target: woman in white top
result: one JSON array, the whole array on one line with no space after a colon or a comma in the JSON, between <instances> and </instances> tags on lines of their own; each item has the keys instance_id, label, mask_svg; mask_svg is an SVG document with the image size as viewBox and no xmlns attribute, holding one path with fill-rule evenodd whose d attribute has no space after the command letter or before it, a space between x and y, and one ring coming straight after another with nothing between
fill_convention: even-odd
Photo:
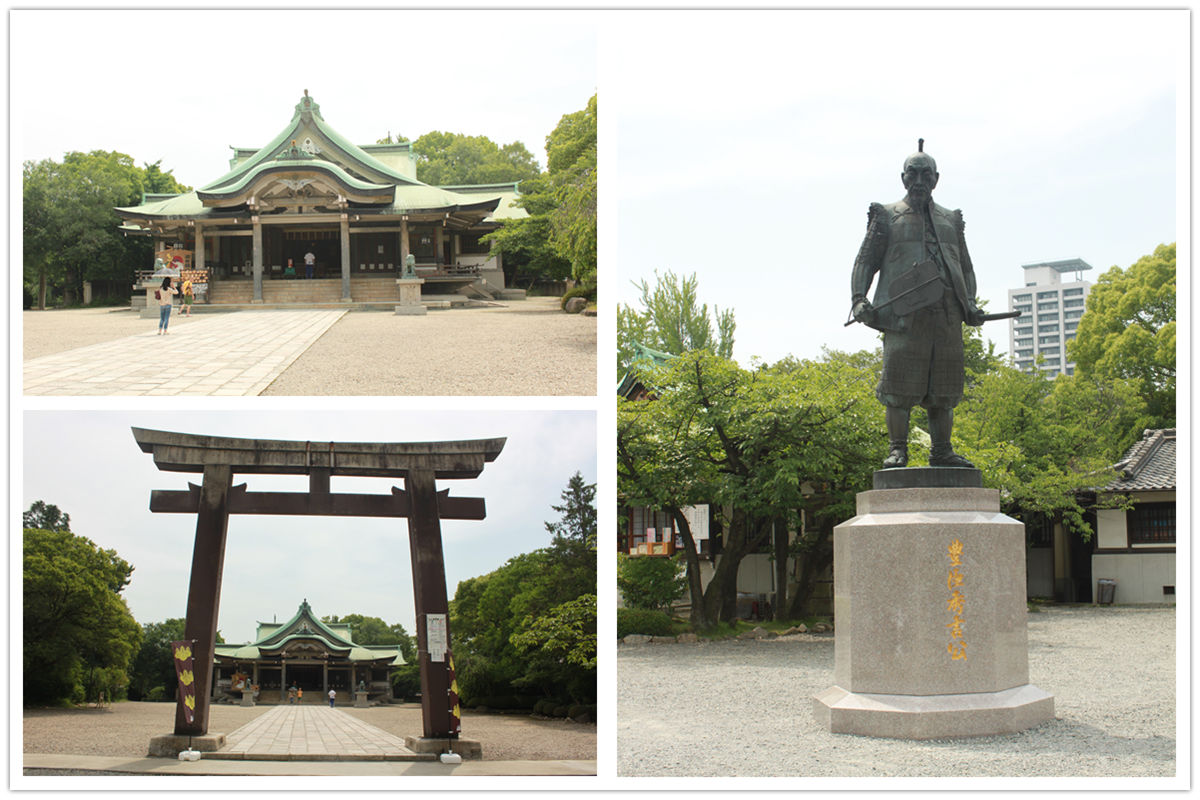
<instances>
[{"instance_id":1,"label":"woman in white top","mask_svg":"<svg viewBox=\"0 0 1200 800\"><path fill-rule=\"evenodd\" d=\"M173 300L173 296L179 294L178 290L172 287L172 280L170 276L163 277L163 279L160 289L155 292L158 299L160 307L160 318L158 331L158 335L163 335L168 333L167 329Z\"/></svg>"}]
</instances>

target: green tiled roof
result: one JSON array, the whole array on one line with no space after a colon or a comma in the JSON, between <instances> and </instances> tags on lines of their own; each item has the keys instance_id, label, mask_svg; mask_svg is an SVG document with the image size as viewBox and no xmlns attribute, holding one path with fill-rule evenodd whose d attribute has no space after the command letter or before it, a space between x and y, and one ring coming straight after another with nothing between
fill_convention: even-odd
<instances>
[{"instance_id":1,"label":"green tiled roof","mask_svg":"<svg viewBox=\"0 0 1200 800\"><path fill-rule=\"evenodd\" d=\"M202 196L215 196L235 194L245 188L258 177L271 171L300 170L317 170L328 173L345 186L364 192L378 193L391 188L392 184L381 184L368 182L355 177L338 165L332 162L305 159L287 158L261 162L240 174L236 180L227 183L215 190L205 188L196 193Z\"/></svg>"},{"instance_id":2,"label":"green tiled roof","mask_svg":"<svg viewBox=\"0 0 1200 800\"><path fill-rule=\"evenodd\" d=\"M202 192L220 192L230 185L239 181L244 174L266 161L274 160L291 141L302 141L307 135L310 139L315 132L324 151L331 146L334 151L352 164L365 176L375 172L377 178L386 178L397 184L414 183L412 179L394 170L359 147L350 142L325 122L319 111L319 106L306 93L295 108L294 114L289 124L266 145L247 160L237 165L227 174L201 188Z\"/></svg>"},{"instance_id":3,"label":"green tiled roof","mask_svg":"<svg viewBox=\"0 0 1200 800\"><path fill-rule=\"evenodd\" d=\"M257 642L241 644L218 644L213 648L216 657L240 661L250 661L281 652L296 642L310 642L352 662L388 660L390 666L400 666L406 663L397 645L359 645L350 640L350 626L343 623L326 623L317 618L305 599L293 617L284 623L259 623Z\"/></svg>"},{"instance_id":4,"label":"green tiled roof","mask_svg":"<svg viewBox=\"0 0 1200 800\"><path fill-rule=\"evenodd\" d=\"M528 217L527 211L514 203L519 196L516 182L481 185L432 186L405 175L346 139L325 122L316 102L306 94L297 105L290 123L264 146L234 166L226 174L195 191L179 195L146 195L141 206L116 208L119 217L128 220L202 219L214 215L226 216L229 212L204 205L227 197L233 205L239 201L238 194L244 192L258 179L275 171L321 171L340 184L359 202L367 203L375 213L401 215L423 212L445 214L468 212L485 215L473 219L491 222ZM410 144L368 147L377 150L402 150ZM304 150L306 138L313 140L314 154ZM237 147L234 161L251 151Z\"/></svg>"}]
</instances>

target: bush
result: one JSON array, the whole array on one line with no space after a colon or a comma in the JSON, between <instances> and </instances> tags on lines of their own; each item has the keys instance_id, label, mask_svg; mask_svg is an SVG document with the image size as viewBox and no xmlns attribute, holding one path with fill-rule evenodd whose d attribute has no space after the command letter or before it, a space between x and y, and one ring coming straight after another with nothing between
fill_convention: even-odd
<instances>
[{"instance_id":1,"label":"bush","mask_svg":"<svg viewBox=\"0 0 1200 800\"><path fill-rule=\"evenodd\" d=\"M596 291L596 287L582 284L574 287L563 294L560 301L560 307L565 310L567 302L574 297L583 297L590 302L595 301Z\"/></svg>"},{"instance_id":2,"label":"bush","mask_svg":"<svg viewBox=\"0 0 1200 800\"><path fill-rule=\"evenodd\" d=\"M412 699L417 697L421 692L420 669L418 664L406 664L396 669L389 677L391 683L393 694L397 699Z\"/></svg>"},{"instance_id":3,"label":"bush","mask_svg":"<svg viewBox=\"0 0 1200 800\"><path fill-rule=\"evenodd\" d=\"M161 686L155 686L146 694L145 698L147 701L158 702L162 702L168 700L166 687Z\"/></svg>"},{"instance_id":4,"label":"bush","mask_svg":"<svg viewBox=\"0 0 1200 800\"><path fill-rule=\"evenodd\" d=\"M617 584L627 605L632 608L656 610L669 608L673 601L683 596L686 589L683 564L673 558L643 557L631 557L618 553Z\"/></svg>"},{"instance_id":5,"label":"bush","mask_svg":"<svg viewBox=\"0 0 1200 800\"><path fill-rule=\"evenodd\" d=\"M665 612L645 609L617 608L617 631L618 639L630 634L658 635L663 636L672 635L671 620Z\"/></svg>"}]
</instances>

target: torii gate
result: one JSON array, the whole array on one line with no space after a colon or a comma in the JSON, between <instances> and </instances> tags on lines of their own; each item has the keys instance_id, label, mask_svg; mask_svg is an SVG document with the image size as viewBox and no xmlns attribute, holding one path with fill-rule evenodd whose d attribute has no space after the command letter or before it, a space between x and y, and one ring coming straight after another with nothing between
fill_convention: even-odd
<instances>
[{"instance_id":1,"label":"torii gate","mask_svg":"<svg viewBox=\"0 0 1200 800\"><path fill-rule=\"evenodd\" d=\"M447 701L450 685L446 651L449 642L448 605L439 519L484 519L484 498L449 497L449 490L436 491L436 479L476 478L487 463L495 460L506 442L505 438L435 442L391 443L346 443L248 439L186 434L135 428L132 433L143 452L151 453L156 466L162 471L203 473L202 485L189 484L189 490L155 490L151 492L150 511L198 514L187 606L185 638L193 640L194 672L198 690L192 723L188 725L181 702L176 704L175 735L202 736L208 732L211 678L228 519L231 514L408 517L418 648L422 694L423 739L445 739L453 737L452 709ZM233 474L308 474L309 492L249 492L245 484L232 485ZM333 494L329 490L332 475L402 478L406 489L392 488L390 495Z\"/></svg>"}]
</instances>

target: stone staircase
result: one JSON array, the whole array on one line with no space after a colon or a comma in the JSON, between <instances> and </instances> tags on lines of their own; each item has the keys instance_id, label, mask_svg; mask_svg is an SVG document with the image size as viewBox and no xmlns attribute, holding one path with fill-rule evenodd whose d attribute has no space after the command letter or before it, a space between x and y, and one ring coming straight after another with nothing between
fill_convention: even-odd
<instances>
[{"instance_id":1,"label":"stone staircase","mask_svg":"<svg viewBox=\"0 0 1200 800\"><path fill-rule=\"evenodd\" d=\"M292 280L282 279L264 280L263 285L263 305L337 305L342 303L341 290L341 278L333 279ZM395 303L399 297L394 277L351 278L351 300L356 303ZM210 288L210 303L214 305L250 305L253 301L253 282L248 280L227 280L213 283Z\"/></svg>"}]
</instances>

